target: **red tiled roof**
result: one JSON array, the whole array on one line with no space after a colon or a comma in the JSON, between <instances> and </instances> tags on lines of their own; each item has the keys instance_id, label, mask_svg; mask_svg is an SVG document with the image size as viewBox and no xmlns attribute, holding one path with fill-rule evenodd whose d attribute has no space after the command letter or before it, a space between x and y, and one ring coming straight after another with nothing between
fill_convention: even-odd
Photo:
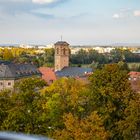
<instances>
[{"instance_id":1,"label":"red tiled roof","mask_svg":"<svg viewBox=\"0 0 140 140\"><path fill-rule=\"evenodd\" d=\"M49 85L54 81L56 80L56 76L53 68L44 67L40 67L39 70L40 71L42 75L42 79L44 79L48 84Z\"/></svg>"},{"instance_id":2,"label":"red tiled roof","mask_svg":"<svg viewBox=\"0 0 140 140\"><path fill-rule=\"evenodd\" d=\"M140 75L140 72L131 71L129 74L130 75Z\"/></svg>"},{"instance_id":3,"label":"red tiled roof","mask_svg":"<svg viewBox=\"0 0 140 140\"><path fill-rule=\"evenodd\" d=\"M139 77L140 76L140 72L135 72L133 71L129 73L129 76L132 77Z\"/></svg>"}]
</instances>

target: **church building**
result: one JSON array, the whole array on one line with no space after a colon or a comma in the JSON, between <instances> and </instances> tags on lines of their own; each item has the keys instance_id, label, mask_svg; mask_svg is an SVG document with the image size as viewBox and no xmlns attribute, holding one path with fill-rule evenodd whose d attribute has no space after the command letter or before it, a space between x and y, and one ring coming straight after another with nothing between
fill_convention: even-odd
<instances>
[{"instance_id":1,"label":"church building","mask_svg":"<svg viewBox=\"0 0 140 140\"><path fill-rule=\"evenodd\" d=\"M29 64L17 64L10 62L4 61L0 61L0 91L6 89L13 89L16 81L20 80L20 79L34 76L41 77L42 75L35 65Z\"/></svg>"},{"instance_id":2,"label":"church building","mask_svg":"<svg viewBox=\"0 0 140 140\"><path fill-rule=\"evenodd\" d=\"M69 44L67 42L59 41L56 43L55 44L55 71L59 71L63 69L65 67L69 67L69 61L70 53Z\"/></svg>"},{"instance_id":3,"label":"church building","mask_svg":"<svg viewBox=\"0 0 140 140\"><path fill-rule=\"evenodd\" d=\"M55 57L54 55L55 59L55 73L57 77L84 77L92 73L92 69L91 68L75 67L71 67L69 66L70 52L69 44L67 42L63 41L59 41L54 44L55 46Z\"/></svg>"}]
</instances>

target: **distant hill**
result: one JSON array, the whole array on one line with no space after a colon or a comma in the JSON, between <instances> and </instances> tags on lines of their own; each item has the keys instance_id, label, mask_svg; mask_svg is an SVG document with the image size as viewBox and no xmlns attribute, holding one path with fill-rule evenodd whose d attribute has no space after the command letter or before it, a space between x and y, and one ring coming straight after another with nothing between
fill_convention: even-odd
<instances>
[{"instance_id":1,"label":"distant hill","mask_svg":"<svg viewBox=\"0 0 140 140\"><path fill-rule=\"evenodd\" d=\"M81 48L88 47L86 48L97 47L135 47L140 48L140 43L116 43L112 44L106 44L102 45L104 44L100 44L86 45L71 45L71 47L75 48L79 47L77 48ZM12 46L16 47L19 47L20 44L0 44L0 47L14 47ZM37 46L34 44L32 44L32 46ZM42 45L36 45L39 46L44 46Z\"/></svg>"},{"instance_id":2,"label":"distant hill","mask_svg":"<svg viewBox=\"0 0 140 140\"><path fill-rule=\"evenodd\" d=\"M140 47L140 43L116 43L114 44L110 44L110 46L117 46L115 47L120 46L133 47Z\"/></svg>"},{"instance_id":3,"label":"distant hill","mask_svg":"<svg viewBox=\"0 0 140 140\"><path fill-rule=\"evenodd\" d=\"M18 44L0 44L0 47L8 47L13 46L18 47L20 45Z\"/></svg>"}]
</instances>

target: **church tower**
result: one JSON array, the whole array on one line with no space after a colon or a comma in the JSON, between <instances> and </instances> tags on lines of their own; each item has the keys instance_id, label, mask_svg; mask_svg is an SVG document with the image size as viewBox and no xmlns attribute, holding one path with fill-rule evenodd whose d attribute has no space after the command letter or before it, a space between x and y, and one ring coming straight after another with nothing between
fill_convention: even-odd
<instances>
[{"instance_id":1,"label":"church tower","mask_svg":"<svg viewBox=\"0 0 140 140\"><path fill-rule=\"evenodd\" d=\"M69 61L70 53L69 44L67 42L61 41L59 41L54 44L55 46L55 71L59 71L63 69L64 67L68 67L69 65Z\"/></svg>"}]
</instances>

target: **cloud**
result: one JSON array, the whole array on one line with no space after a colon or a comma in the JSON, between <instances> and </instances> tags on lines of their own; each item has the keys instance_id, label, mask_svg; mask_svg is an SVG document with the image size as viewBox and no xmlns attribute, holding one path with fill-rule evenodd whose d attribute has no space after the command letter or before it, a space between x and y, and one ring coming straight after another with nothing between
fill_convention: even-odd
<instances>
[{"instance_id":1,"label":"cloud","mask_svg":"<svg viewBox=\"0 0 140 140\"><path fill-rule=\"evenodd\" d=\"M119 11L121 12L115 13L112 17L115 19L125 18L134 17L140 17L140 10L127 9L123 9L121 10Z\"/></svg>"},{"instance_id":2,"label":"cloud","mask_svg":"<svg viewBox=\"0 0 140 140\"><path fill-rule=\"evenodd\" d=\"M7 19L10 18L17 16L19 16L23 14L27 14L33 16L31 15L42 18L47 19L55 18L55 16L51 14L50 13L50 12L44 14L39 12L33 12L36 11L41 8L47 9L51 9L58 6L60 4L69 1L67 0L0 0L0 9L1 15L0 13L0 18L3 18L4 15Z\"/></svg>"},{"instance_id":3,"label":"cloud","mask_svg":"<svg viewBox=\"0 0 140 140\"><path fill-rule=\"evenodd\" d=\"M115 13L112 17L115 19L120 19L128 17L128 14L124 13L125 12L121 12L119 13Z\"/></svg>"},{"instance_id":4,"label":"cloud","mask_svg":"<svg viewBox=\"0 0 140 140\"><path fill-rule=\"evenodd\" d=\"M16 3L29 2L31 1L29 0L6 0L8 1L1 0L0 3L7 3L7 4L12 2Z\"/></svg>"},{"instance_id":5,"label":"cloud","mask_svg":"<svg viewBox=\"0 0 140 140\"><path fill-rule=\"evenodd\" d=\"M120 14L114 14L112 17L116 19L117 19L121 18Z\"/></svg>"},{"instance_id":6,"label":"cloud","mask_svg":"<svg viewBox=\"0 0 140 140\"><path fill-rule=\"evenodd\" d=\"M30 13L33 15L41 18L48 19L54 19L56 17L54 15L50 14L37 13L33 12L34 13Z\"/></svg>"},{"instance_id":7,"label":"cloud","mask_svg":"<svg viewBox=\"0 0 140 140\"><path fill-rule=\"evenodd\" d=\"M133 13L135 17L139 17L140 15L140 10L135 10Z\"/></svg>"},{"instance_id":8,"label":"cloud","mask_svg":"<svg viewBox=\"0 0 140 140\"><path fill-rule=\"evenodd\" d=\"M53 3L59 1L57 0L32 0L33 3L44 4L48 4Z\"/></svg>"}]
</instances>

